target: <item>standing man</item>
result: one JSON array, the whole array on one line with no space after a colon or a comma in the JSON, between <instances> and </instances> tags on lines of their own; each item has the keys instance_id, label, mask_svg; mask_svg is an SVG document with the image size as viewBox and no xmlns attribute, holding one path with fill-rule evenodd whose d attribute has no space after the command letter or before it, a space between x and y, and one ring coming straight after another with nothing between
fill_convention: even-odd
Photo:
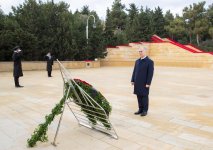
<instances>
[{"instance_id":1,"label":"standing man","mask_svg":"<svg viewBox=\"0 0 213 150\"><path fill-rule=\"evenodd\" d=\"M53 55L52 57L50 52L48 52L46 56L45 54L45 58L47 62L47 66L46 69L48 73L48 77L52 77L51 74L52 70L52 66L54 61Z\"/></svg>"},{"instance_id":2,"label":"standing man","mask_svg":"<svg viewBox=\"0 0 213 150\"><path fill-rule=\"evenodd\" d=\"M151 83L153 77L154 67L154 63L146 54L146 48L142 47L143 48L139 48L138 53L139 51L140 58L137 60L136 60L133 72L131 82L133 86L134 84L134 94L138 95L137 96L138 101L138 105L139 109L135 114L136 115L146 116L148 111L149 103L149 91Z\"/></svg>"},{"instance_id":3,"label":"standing man","mask_svg":"<svg viewBox=\"0 0 213 150\"><path fill-rule=\"evenodd\" d=\"M15 46L17 47L13 48L14 53L13 54L12 58L14 62L13 74L14 78L15 86L17 88L19 88L24 87L20 85L19 82L19 77L23 76L22 67L21 60L22 56L22 52L19 46Z\"/></svg>"}]
</instances>

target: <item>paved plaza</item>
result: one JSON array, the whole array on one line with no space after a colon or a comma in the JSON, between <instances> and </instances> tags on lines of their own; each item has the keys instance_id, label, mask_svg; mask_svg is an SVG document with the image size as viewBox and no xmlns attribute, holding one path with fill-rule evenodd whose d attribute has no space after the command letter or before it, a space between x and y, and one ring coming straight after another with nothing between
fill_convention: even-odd
<instances>
[{"instance_id":1,"label":"paved plaza","mask_svg":"<svg viewBox=\"0 0 213 150\"><path fill-rule=\"evenodd\" d=\"M57 147L51 146L57 126L59 115L50 126L48 131L49 141L45 143L38 143L36 147L30 149L37 150L116 150L122 149L131 150L148 150L152 149L171 150L180 150L184 149L201 150L213 150L213 70L192 68L159 67L155 67L155 71L150 92L150 104L148 116L144 117L136 116L133 113L138 110L136 96L132 94L133 88L130 83L130 81L133 67L100 67L102 68L76 69L69 70L73 78L79 78L90 83L103 94L112 105L112 111L110 119L120 139L116 140L102 133L80 126L68 108L66 107L58 137L57 138ZM53 70L53 78L47 78L47 71L24 71L24 77L20 78L20 83L25 88L15 88L11 72L0 72L0 150L25 150L31 148L27 148L27 140L31 135L37 125L43 122L44 118L61 98L63 93L63 82L59 70Z\"/></svg>"}]
</instances>

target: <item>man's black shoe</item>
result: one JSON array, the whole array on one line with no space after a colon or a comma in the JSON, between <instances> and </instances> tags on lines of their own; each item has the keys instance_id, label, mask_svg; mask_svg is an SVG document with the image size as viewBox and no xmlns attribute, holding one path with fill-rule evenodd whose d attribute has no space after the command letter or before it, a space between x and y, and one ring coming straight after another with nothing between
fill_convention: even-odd
<instances>
[{"instance_id":1,"label":"man's black shoe","mask_svg":"<svg viewBox=\"0 0 213 150\"><path fill-rule=\"evenodd\" d=\"M22 86L19 85L14 87L18 88L23 88L25 86L23 86Z\"/></svg>"},{"instance_id":2,"label":"man's black shoe","mask_svg":"<svg viewBox=\"0 0 213 150\"><path fill-rule=\"evenodd\" d=\"M138 111L133 114L138 115L142 113L143 112L139 110L140 111Z\"/></svg>"},{"instance_id":3,"label":"man's black shoe","mask_svg":"<svg viewBox=\"0 0 213 150\"><path fill-rule=\"evenodd\" d=\"M143 112L142 111L141 116L146 116L147 114L147 112Z\"/></svg>"}]
</instances>

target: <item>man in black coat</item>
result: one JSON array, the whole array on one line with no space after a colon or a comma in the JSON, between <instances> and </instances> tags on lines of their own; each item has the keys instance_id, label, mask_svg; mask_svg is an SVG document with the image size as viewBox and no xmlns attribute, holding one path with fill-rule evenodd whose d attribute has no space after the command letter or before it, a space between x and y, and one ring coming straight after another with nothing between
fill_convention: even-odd
<instances>
[{"instance_id":1,"label":"man in black coat","mask_svg":"<svg viewBox=\"0 0 213 150\"><path fill-rule=\"evenodd\" d=\"M134 94L138 95L137 96L138 102L139 111L135 112L136 115L146 116L148 111L149 103L149 91L151 83L153 77L154 67L154 62L147 56L146 55L146 48L143 47L138 50L139 52L140 58L137 60L136 60L133 72L131 81L134 86Z\"/></svg>"},{"instance_id":2,"label":"man in black coat","mask_svg":"<svg viewBox=\"0 0 213 150\"><path fill-rule=\"evenodd\" d=\"M18 47L20 46L15 46L17 47L13 48L14 53L13 54L12 58L14 62L13 74L14 78L15 86L17 88L19 88L24 87L19 84L19 77L23 76L22 67L21 60L22 56L22 52L20 48Z\"/></svg>"},{"instance_id":3,"label":"man in black coat","mask_svg":"<svg viewBox=\"0 0 213 150\"><path fill-rule=\"evenodd\" d=\"M52 77L51 74L52 70L52 66L54 62L54 58L49 51L46 56L45 54L45 58L47 62L47 66L46 69L48 73L48 77Z\"/></svg>"}]
</instances>

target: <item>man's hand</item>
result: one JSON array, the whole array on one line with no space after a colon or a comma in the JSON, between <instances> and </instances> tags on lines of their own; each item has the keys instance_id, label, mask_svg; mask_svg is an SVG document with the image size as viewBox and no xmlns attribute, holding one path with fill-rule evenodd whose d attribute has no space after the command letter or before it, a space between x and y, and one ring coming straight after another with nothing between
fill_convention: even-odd
<instances>
[{"instance_id":1,"label":"man's hand","mask_svg":"<svg viewBox=\"0 0 213 150\"><path fill-rule=\"evenodd\" d=\"M151 86L146 84L146 86L144 87L148 88Z\"/></svg>"},{"instance_id":2,"label":"man's hand","mask_svg":"<svg viewBox=\"0 0 213 150\"><path fill-rule=\"evenodd\" d=\"M134 85L134 82L131 82L132 85Z\"/></svg>"}]
</instances>

